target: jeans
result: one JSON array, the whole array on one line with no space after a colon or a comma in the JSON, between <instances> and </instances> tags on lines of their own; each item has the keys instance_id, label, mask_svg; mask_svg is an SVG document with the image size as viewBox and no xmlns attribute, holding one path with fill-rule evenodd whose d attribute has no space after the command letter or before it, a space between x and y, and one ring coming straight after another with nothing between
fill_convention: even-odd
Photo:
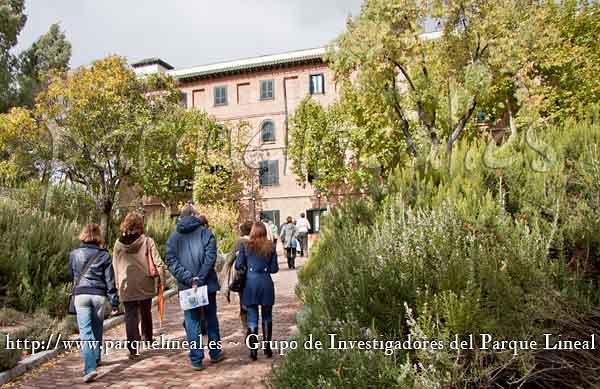
<instances>
[{"instance_id":1,"label":"jeans","mask_svg":"<svg viewBox=\"0 0 600 389\"><path fill-rule=\"evenodd\" d=\"M240 315L240 321L241 319L243 329L247 328L248 313L247 306L242 304L243 292L240 292L239 295Z\"/></svg>"},{"instance_id":2,"label":"jeans","mask_svg":"<svg viewBox=\"0 0 600 389\"><path fill-rule=\"evenodd\" d=\"M126 332L128 343L128 348L131 354L139 354L139 342L143 336L144 341L152 342L153 336L152 313L151 314L152 299L148 297L148 299L124 302L125 312L125 320ZM142 337L140 336L140 317L141 319L141 333Z\"/></svg>"},{"instance_id":3,"label":"jeans","mask_svg":"<svg viewBox=\"0 0 600 389\"><path fill-rule=\"evenodd\" d=\"M201 365L204 358L204 346L202 343L202 335L200 329L201 319L203 310L207 326L207 334L209 342L209 355L212 360L217 359L221 352L219 326L217 315L216 293L208 293L209 304L206 306L184 311L184 316L185 328L188 342L190 342L190 350L189 355L192 365Z\"/></svg>"},{"instance_id":4,"label":"jeans","mask_svg":"<svg viewBox=\"0 0 600 389\"><path fill-rule=\"evenodd\" d=\"M308 256L308 233L304 232L299 232L297 236L297 238L300 244L300 256L304 257L305 255Z\"/></svg>"},{"instance_id":5,"label":"jeans","mask_svg":"<svg viewBox=\"0 0 600 389\"><path fill-rule=\"evenodd\" d=\"M84 361L84 375L96 371L97 365L101 358L101 345L103 334L104 306L106 300L106 296L83 294L75 296L75 305L77 314L76 316L81 340L84 341L82 347L82 353Z\"/></svg>"},{"instance_id":6,"label":"jeans","mask_svg":"<svg viewBox=\"0 0 600 389\"><path fill-rule=\"evenodd\" d=\"M258 323L259 305L251 305L247 307L248 315L248 328L253 329L258 328ZM262 318L263 322L270 323L272 322L272 306L270 305L264 306L266 305L260 305Z\"/></svg>"}]
</instances>

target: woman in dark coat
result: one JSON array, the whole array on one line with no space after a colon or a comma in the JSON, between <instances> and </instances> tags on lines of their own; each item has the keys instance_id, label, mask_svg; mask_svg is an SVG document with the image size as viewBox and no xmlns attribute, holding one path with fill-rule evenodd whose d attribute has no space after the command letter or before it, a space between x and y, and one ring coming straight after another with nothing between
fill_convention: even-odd
<instances>
[{"instance_id":1,"label":"woman in dark coat","mask_svg":"<svg viewBox=\"0 0 600 389\"><path fill-rule=\"evenodd\" d=\"M260 305L262 321L263 340L265 344L264 352L267 357L272 357L272 351L270 345L272 338L272 308L274 304L275 296L274 286L271 275L279 271L276 250L272 242L267 239L266 226L260 222L255 222L252 228L249 240L241 245L235 265L237 271L246 271L246 280L242 295L242 304L247 307L248 323L247 344L250 348L250 356L253 360L257 360L258 346L258 313Z\"/></svg>"},{"instance_id":2,"label":"woman in dark coat","mask_svg":"<svg viewBox=\"0 0 600 389\"><path fill-rule=\"evenodd\" d=\"M76 315L81 340L83 341L82 354L84 362L84 382L93 382L97 376L97 367L101 360L101 352L100 347L91 347L92 342L102 343L103 335L104 307L107 297L111 304L113 315L118 312L119 302L112 264L112 259L109 252L105 249L100 226L96 224L88 224L83 229L79 237L81 245L69 254L69 268L75 284L73 292Z\"/></svg>"}]
</instances>

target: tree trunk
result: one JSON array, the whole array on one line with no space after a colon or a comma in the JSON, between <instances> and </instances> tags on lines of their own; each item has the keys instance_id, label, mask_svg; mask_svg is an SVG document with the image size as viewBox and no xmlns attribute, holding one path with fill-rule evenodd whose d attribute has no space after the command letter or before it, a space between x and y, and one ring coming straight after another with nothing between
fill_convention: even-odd
<instances>
[{"instance_id":1,"label":"tree trunk","mask_svg":"<svg viewBox=\"0 0 600 389\"><path fill-rule=\"evenodd\" d=\"M110 227L112 222L112 218L113 202L108 200L103 202L101 211L100 220L100 226L103 236L105 243L108 243L109 234L110 232Z\"/></svg>"},{"instance_id":2,"label":"tree trunk","mask_svg":"<svg viewBox=\"0 0 600 389\"><path fill-rule=\"evenodd\" d=\"M416 158L417 156L417 151L416 146L414 142L410 133L409 122L406 120L402 120L401 123L401 127L403 134L405 140L408 146L408 151L412 158Z\"/></svg>"},{"instance_id":3,"label":"tree trunk","mask_svg":"<svg viewBox=\"0 0 600 389\"><path fill-rule=\"evenodd\" d=\"M471 96L467 109L465 113L458 121L449 137L446 148L448 165L448 171L451 172L451 162L453 147L454 143L459 139L468 121L471 117L477 105L477 95Z\"/></svg>"},{"instance_id":4,"label":"tree trunk","mask_svg":"<svg viewBox=\"0 0 600 389\"><path fill-rule=\"evenodd\" d=\"M45 217L48 206L48 197L50 181L49 176L50 178L50 174L48 165L46 165L43 172L42 177L41 183L42 183L43 196L42 197L40 206L42 215Z\"/></svg>"},{"instance_id":5,"label":"tree trunk","mask_svg":"<svg viewBox=\"0 0 600 389\"><path fill-rule=\"evenodd\" d=\"M453 145L454 143L449 141L447 144L446 151L446 155L447 169L449 174L451 173L452 163L452 157Z\"/></svg>"},{"instance_id":6,"label":"tree trunk","mask_svg":"<svg viewBox=\"0 0 600 389\"><path fill-rule=\"evenodd\" d=\"M48 132L49 137L50 159L45 162L42 178L42 187L44 192L43 195L41 207L42 215L45 215L48 207L48 195L50 183L50 179L52 175L53 171L52 172L53 162L56 157L55 153L54 140L52 131L49 127Z\"/></svg>"}]
</instances>

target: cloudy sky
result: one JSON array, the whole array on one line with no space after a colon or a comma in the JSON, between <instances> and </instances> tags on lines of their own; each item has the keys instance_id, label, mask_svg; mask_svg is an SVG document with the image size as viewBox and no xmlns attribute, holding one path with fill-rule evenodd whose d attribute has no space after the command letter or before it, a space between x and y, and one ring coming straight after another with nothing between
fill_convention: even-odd
<instances>
[{"instance_id":1,"label":"cloudy sky","mask_svg":"<svg viewBox=\"0 0 600 389\"><path fill-rule=\"evenodd\" d=\"M110 54L122 55L133 61L149 57L160 57L177 68L260 55L321 46L333 39L344 29L346 18L359 13L362 0L101 0L26 0L27 23L20 36L16 52L28 47L37 37L46 32L52 23L59 23L73 46L71 64L74 68Z\"/></svg>"}]
</instances>

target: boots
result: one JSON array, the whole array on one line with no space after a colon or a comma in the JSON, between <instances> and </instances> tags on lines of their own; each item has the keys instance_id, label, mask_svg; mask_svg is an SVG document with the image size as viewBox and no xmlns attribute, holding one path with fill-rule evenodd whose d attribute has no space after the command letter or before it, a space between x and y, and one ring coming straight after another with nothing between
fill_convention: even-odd
<instances>
[{"instance_id":1,"label":"boots","mask_svg":"<svg viewBox=\"0 0 600 389\"><path fill-rule=\"evenodd\" d=\"M257 360L258 350L258 328L254 328L252 329L248 328L247 335L247 337L250 337L248 344L250 347L250 358L255 361Z\"/></svg>"},{"instance_id":2,"label":"boots","mask_svg":"<svg viewBox=\"0 0 600 389\"><path fill-rule=\"evenodd\" d=\"M272 322L268 322L262 321L263 342L264 341L265 342L265 346L264 353L267 358L272 358L273 354L271 347L270 342L272 339Z\"/></svg>"}]
</instances>

